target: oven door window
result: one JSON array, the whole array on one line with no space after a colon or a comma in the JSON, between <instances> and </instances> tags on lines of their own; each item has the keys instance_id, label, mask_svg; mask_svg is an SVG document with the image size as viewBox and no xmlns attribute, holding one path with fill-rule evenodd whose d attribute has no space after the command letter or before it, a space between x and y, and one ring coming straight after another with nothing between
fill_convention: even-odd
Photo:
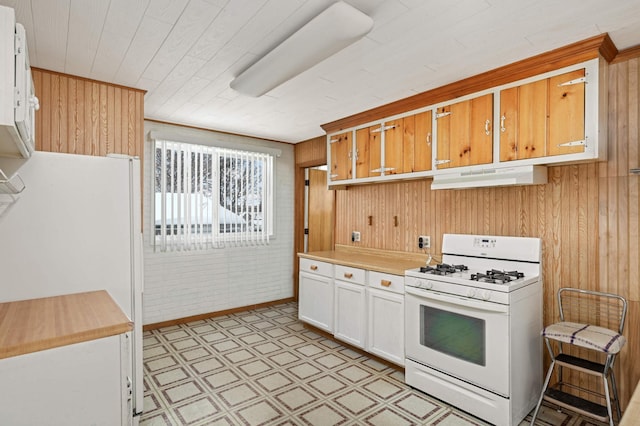
<instances>
[{"instance_id":1,"label":"oven door window","mask_svg":"<svg viewBox=\"0 0 640 426\"><path fill-rule=\"evenodd\" d=\"M486 344L485 321L482 319L436 308L430 306L420 305L420 344L429 348L466 361L482 366L486 366Z\"/></svg>"}]
</instances>

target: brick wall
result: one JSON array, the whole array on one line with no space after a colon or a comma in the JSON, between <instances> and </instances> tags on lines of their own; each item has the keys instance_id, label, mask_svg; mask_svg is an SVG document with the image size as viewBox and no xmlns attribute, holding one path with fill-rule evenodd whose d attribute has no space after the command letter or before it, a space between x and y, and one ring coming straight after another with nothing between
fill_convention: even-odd
<instances>
[{"instance_id":1,"label":"brick wall","mask_svg":"<svg viewBox=\"0 0 640 426\"><path fill-rule=\"evenodd\" d=\"M143 324L149 324L293 297L293 272L294 150L292 145L153 122L145 121L145 169L143 198L144 214L144 270L145 279ZM283 155L275 160L275 212L274 235L269 246L249 247L237 247L179 252L155 252L152 239L151 194L152 170L151 140L148 135L150 131L161 131L179 135L199 141L205 138L215 141L234 142L247 146L259 146L280 149Z\"/></svg>"}]
</instances>

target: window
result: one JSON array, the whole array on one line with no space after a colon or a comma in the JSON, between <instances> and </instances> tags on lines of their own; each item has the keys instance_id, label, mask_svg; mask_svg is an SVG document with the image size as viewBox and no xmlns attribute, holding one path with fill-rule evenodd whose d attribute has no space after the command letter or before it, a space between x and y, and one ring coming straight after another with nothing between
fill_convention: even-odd
<instances>
[{"instance_id":1,"label":"window","mask_svg":"<svg viewBox=\"0 0 640 426\"><path fill-rule=\"evenodd\" d=\"M273 207L273 157L269 154L159 140L155 141L154 217L155 241L160 250L186 250L213 247L222 247L228 244L268 244L272 229Z\"/></svg>"}]
</instances>

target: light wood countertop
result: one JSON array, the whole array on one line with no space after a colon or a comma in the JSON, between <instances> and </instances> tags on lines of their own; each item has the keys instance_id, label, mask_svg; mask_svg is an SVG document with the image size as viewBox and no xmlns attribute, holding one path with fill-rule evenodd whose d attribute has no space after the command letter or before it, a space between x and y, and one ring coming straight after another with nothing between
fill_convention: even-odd
<instances>
[{"instance_id":1,"label":"light wood countertop","mask_svg":"<svg viewBox=\"0 0 640 426\"><path fill-rule=\"evenodd\" d=\"M299 257L341 265L397 275L404 275L405 270L424 266L426 263L427 256L423 254L382 250L353 248L354 247L336 245L336 249L331 251L321 251L305 253L298 253Z\"/></svg>"},{"instance_id":2,"label":"light wood countertop","mask_svg":"<svg viewBox=\"0 0 640 426\"><path fill-rule=\"evenodd\" d=\"M133 325L124 313L107 292L103 290L90 292L10 302L0 303L0 359L120 334L132 330Z\"/></svg>"}]
</instances>

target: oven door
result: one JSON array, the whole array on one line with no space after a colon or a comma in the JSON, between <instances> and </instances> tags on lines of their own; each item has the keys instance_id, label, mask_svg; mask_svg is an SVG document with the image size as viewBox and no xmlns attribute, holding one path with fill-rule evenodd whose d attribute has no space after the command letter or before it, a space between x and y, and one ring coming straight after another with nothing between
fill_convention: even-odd
<instances>
[{"instance_id":1,"label":"oven door","mask_svg":"<svg viewBox=\"0 0 640 426\"><path fill-rule=\"evenodd\" d=\"M424 290L411 287L405 287L405 338L406 358L504 396L509 397L509 306Z\"/></svg>"}]
</instances>

